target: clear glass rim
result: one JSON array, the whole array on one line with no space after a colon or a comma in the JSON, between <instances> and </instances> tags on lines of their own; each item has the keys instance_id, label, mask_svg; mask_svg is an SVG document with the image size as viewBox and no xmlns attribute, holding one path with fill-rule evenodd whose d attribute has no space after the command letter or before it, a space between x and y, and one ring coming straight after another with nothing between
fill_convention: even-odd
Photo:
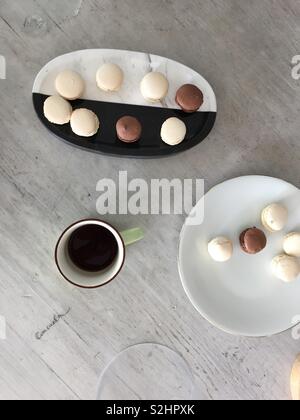
<instances>
[{"instance_id":1,"label":"clear glass rim","mask_svg":"<svg viewBox=\"0 0 300 420\"><path fill-rule=\"evenodd\" d=\"M149 346L153 346L164 350L175 355L178 360L180 359L185 369L191 385L191 389L189 398L192 400L195 392L195 380L194 375L191 368L185 358L177 351L173 349L167 345L154 342L145 342L143 343L135 344L126 348L122 351L115 355L110 362L106 365L101 374L97 386L97 391L96 400L98 401L102 399L100 398L103 384L104 377L109 370L120 357L133 350L139 348Z\"/></svg>"}]
</instances>

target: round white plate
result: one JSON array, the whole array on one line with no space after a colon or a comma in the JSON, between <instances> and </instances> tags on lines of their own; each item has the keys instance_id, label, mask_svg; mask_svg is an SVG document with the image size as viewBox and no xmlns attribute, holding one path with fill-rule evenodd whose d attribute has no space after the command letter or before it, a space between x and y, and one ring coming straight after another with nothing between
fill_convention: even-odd
<instances>
[{"instance_id":1,"label":"round white plate","mask_svg":"<svg viewBox=\"0 0 300 420\"><path fill-rule=\"evenodd\" d=\"M231 334L254 337L270 336L287 330L299 322L300 310L300 276L293 284L286 284L275 278L271 270L271 260L277 255L283 253L283 239L285 234L300 229L300 193L298 188L284 181L268 177L250 176L235 179L225 182L212 189L196 206L191 215L204 209L204 220L202 224L193 225L188 218L181 233L179 256L179 269L183 286L192 303L204 318L220 329ZM240 233L247 228L255 226L263 229L260 218L263 208L275 201L283 204L289 209L289 223L283 232L274 234L266 232L268 239L267 249L257 255L247 255L241 249L239 243ZM228 263L216 263L210 257L207 250L207 242L218 236L227 236L234 241L234 256Z\"/></svg>"}]
</instances>

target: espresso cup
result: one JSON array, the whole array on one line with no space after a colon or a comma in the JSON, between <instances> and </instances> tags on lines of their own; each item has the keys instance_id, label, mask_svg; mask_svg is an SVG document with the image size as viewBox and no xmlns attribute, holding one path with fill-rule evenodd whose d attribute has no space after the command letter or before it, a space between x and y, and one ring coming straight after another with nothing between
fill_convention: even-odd
<instances>
[{"instance_id":1,"label":"espresso cup","mask_svg":"<svg viewBox=\"0 0 300 420\"><path fill-rule=\"evenodd\" d=\"M126 255L126 247L144 238L144 235L142 230L138 228L127 230L120 233L114 227L107 223L99 220L87 219L73 224L65 230L59 239L55 251L55 260L57 267L63 278L73 285L81 288L92 289L98 288L108 284L118 276L124 266ZM72 235L75 232L80 228L87 225L95 225L100 226L108 230L115 238L118 249L117 256L111 265L103 271L95 272L91 272L85 271L77 267L71 259L68 248L69 242Z\"/></svg>"}]
</instances>

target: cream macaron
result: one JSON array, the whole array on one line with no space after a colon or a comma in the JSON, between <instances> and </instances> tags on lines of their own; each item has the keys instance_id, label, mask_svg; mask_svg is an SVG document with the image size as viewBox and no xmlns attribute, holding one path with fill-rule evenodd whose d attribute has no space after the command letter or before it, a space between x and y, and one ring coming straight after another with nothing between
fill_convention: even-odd
<instances>
[{"instance_id":1,"label":"cream macaron","mask_svg":"<svg viewBox=\"0 0 300 420\"><path fill-rule=\"evenodd\" d=\"M124 74L122 70L118 65L110 63L106 63L99 68L96 75L96 79L98 87L102 90L106 92L114 92L119 91L123 83L124 79Z\"/></svg>"},{"instance_id":2,"label":"cream macaron","mask_svg":"<svg viewBox=\"0 0 300 420\"><path fill-rule=\"evenodd\" d=\"M291 374L291 387L292 399L295 401L300 401L300 354L299 354L294 363Z\"/></svg>"},{"instance_id":3,"label":"cream macaron","mask_svg":"<svg viewBox=\"0 0 300 420\"><path fill-rule=\"evenodd\" d=\"M288 221L288 210L283 206L279 204L275 203L274 203L265 208L262 213L261 218L263 226L269 231L274 233L275 232L279 232L284 229Z\"/></svg>"},{"instance_id":4,"label":"cream macaron","mask_svg":"<svg viewBox=\"0 0 300 420\"><path fill-rule=\"evenodd\" d=\"M271 264L273 273L276 277L284 282L289 283L293 282L299 276L300 272L300 264L297 258L283 254L278 256L273 259Z\"/></svg>"},{"instance_id":5,"label":"cream macaron","mask_svg":"<svg viewBox=\"0 0 300 420\"><path fill-rule=\"evenodd\" d=\"M68 100L75 100L81 98L84 92L85 88L85 83L81 75L74 71L70 70L66 70L60 73L59 73L56 79L55 84L56 89L59 95Z\"/></svg>"},{"instance_id":6,"label":"cream macaron","mask_svg":"<svg viewBox=\"0 0 300 420\"><path fill-rule=\"evenodd\" d=\"M283 245L285 253L291 256L295 257L300 258L300 232L294 232L285 236L284 241L284 245Z\"/></svg>"},{"instance_id":7,"label":"cream macaron","mask_svg":"<svg viewBox=\"0 0 300 420\"><path fill-rule=\"evenodd\" d=\"M99 120L96 114L92 111L87 109L82 108L76 110L72 113L71 120L71 127L73 132L77 135L83 137L91 137L95 135L98 131L100 126Z\"/></svg>"},{"instance_id":8,"label":"cream macaron","mask_svg":"<svg viewBox=\"0 0 300 420\"><path fill-rule=\"evenodd\" d=\"M147 101L155 103L161 101L167 96L169 88L169 83L166 77L162 73L158 72L151 72L146 75L143 79L141 83L141 92L143 96Z\"/></svg>"},{"instance_id":9,"label":"cream macaron","mask_svg":"<svg viewBox=\"0 0 300 420\"><path fill-rule=\"evenodd\" d=\"M175 146L178 145L183 142L185 138L187 133L187 129L185 123L181 120L175 117L172 117L165 121L161 129L161 137L163 141L167 144L171 146Z\"/></svg>"},{"instance_id":10,"label":"cream macaron","mask_svg":"<svg viewBox=\"0 0 300 420\"><path fill-rule=\"evenodd\" d=\"M209 242L208 247L208 251L212 259L217 262L225 262L229 261L232 257L233 253L233 245L232 241L225 237L218 237Z\"/></svg>"},{"instance_id":11,"label":"cream macaron","mask_svg":"<svg viewBox=\"0 0 300 420\"><path fill-rule=\"evenodd\" d=\"M73 110L69 102L60 96L55 95L47 98L44 103L44 115L47 120L53 124L62 125L69 123L70 121Z\"/></svg>"}]
</instances>

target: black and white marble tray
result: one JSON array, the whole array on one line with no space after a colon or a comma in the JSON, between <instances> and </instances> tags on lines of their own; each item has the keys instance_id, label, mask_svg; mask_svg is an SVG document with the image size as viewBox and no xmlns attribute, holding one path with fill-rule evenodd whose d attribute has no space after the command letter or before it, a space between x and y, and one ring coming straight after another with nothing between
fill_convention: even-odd
<instances>
[{"instance_id":1,"label":"black and white marble tray","mask_svg":"<svg viewBox=\"0 0 300 420\"><path fill-rule=\"evenodd\" d=\"M118 156L149 158L167 156L187 150L202 142L209 134L215 123L217 112L217 105L215 93L210 85L200 74L181 64L166 58L143 53L113 50L94 49L74 52L58 57L47 64L36 77L33 88L33 103L38 116L44 125L56 136L74 146L95 152ZM58 73L67 69L75 70L80 73L86 82L85 98L72 102L74 109L84 107L93 110L99 117L101 126L99 132L93 137L88 139L77 136L72 132L70 125L58 126L48 122L43 113L43 103L48 96L56 94L55 87L55 80ZM170 84L169 94L162 103L150 104L142 97L140 90L140 82L149 71L159 71L166 75ZM104 93L96 86L96 73L99 67L106 62L117 63L123 69L125 76L124 83L120 91L116 93ZM188 82L196 85L204 92L204 104L198 112L191 114L187 114L180 110L175 100L177 89ZM140 141L132 145L125 144L117 139L115 127L117 120L124 115L131 115L136 117L141 121L143 128L143 133ZM187 136L184 142L177 146L171 147L162 142L160 135L161 127L166 119L175 116L183 119L187 126Z\"/></svg>"}]
</instances>

